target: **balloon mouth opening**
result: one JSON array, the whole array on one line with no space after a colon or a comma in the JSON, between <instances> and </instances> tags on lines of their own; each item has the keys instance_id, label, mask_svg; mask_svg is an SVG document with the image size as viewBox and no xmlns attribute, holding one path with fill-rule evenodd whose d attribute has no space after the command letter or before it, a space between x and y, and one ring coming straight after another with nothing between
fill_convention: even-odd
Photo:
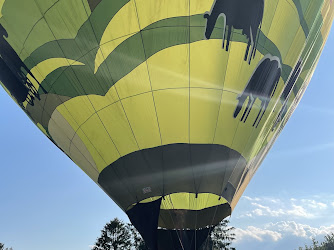
<instances>
[{"instance_id":1,"label":"balloon mouth opening","mask_svg":"<svg viewBox=\"0 0 334 250\"><path fill-rule=\"evenodd\" d=\"M141 201L128 207L126 211L128 215L130 214L139 207L145 207L149 208L155 204L153 203L159 203L157 210L159 210L158 215L158 224L157 228L163 230L198 230L203 229L217 225L223 219L231 215L232 209L230 204L224 197L209 193L201 193L197 194L191 193L181 192L179 193L173 193L168 195L151 197ZM194 218L198 218L195 221Z\"/></svg>"},{"instance_id":2,"label":"balloon mouth opening","mask_svg":"<svg viewBox=\"0 0 334 250\"><path fill-rule=\"evenodd\" d=\"M231 215L231 207L227 200L218 196L219 195L209 194L174 193L164 197L156 197L152 200L148 199L145 201L134 205L126 212L131 222L137 229L142 236L147 246L151 249L168 250L165 246L178 245L182 246L187 245L192 246L185 249L200 249L195 246L202 246L206 240L213 228L221 222L225 218ZM172 200L182 199L185 196L193 197L194 201L199 201L206 196L208 199L214 198L215 202L209 201L211 206L203 205L199 206L178 207L181 203L171 207ZM175 249L184 249L177 246ZM192 207L192 210L188 209ZM175 209L177 207L180 209Z\"/></svg>"}]
</instances>

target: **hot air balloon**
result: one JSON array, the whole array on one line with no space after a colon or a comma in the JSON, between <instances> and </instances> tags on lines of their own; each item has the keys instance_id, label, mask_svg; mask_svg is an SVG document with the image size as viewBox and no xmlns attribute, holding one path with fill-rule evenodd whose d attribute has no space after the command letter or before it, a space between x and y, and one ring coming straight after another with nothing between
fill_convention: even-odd
<instances>
[{"instance_id":1,"label":"hot air balloon","mask_svg":"<svg viewBox=\"0 0 334 250\"><path fill-rule=\"evenodd\" d=\"M310 80L329 32L333 18L333 4L330 0L118 0L0 0L0 75L1 85L44 134L106 192L128 216L150 249L199 249L204 245L212 228L231 213L250 180L296 107Z\"/></svg>"}]
</instances>

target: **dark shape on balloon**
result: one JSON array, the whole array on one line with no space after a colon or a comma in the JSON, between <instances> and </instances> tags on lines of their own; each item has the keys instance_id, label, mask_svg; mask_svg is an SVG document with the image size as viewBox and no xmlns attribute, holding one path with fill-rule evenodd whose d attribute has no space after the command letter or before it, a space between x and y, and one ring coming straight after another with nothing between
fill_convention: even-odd
<instances>
[{"instance_id":1,"label":"dark shape on balloon","mask_svg":"<svg viewBox=\"0 0 334 250\"><path fill-rule=\"evenodd\" d=\"M155 201L147 203L139 203L137 204L127 212L127 214L131 222L136 228L139 232L143 238L146 244L150 250L157 250L157 246L158 222L159 215L161 202L161 198Z\"/></svg>"},{"instance_id":2,"label":"dark shape on balloon","mask_svg":"<svg viewBox=\"0 0 334 250\"><path fill-rule=\"evenodd\" d=\"M8 38L8 33L0 23L0 57L1 55L0 68L1 80L4 85L7 89L17 101L20 105L26 100L30 105L34 105L34 100L36 96L39 100L40 99L38 91L30 80L27 76L28 74L40 85L38 81L23 62L5 38ZM40 86L42 90L46 93L45 89L41 86ZM26 72L25 74L22 70L22 67Z\"/></svg>"},{"instance_id":3,"label":"dark shape on balloon","mask_svg":"<svg viewBox=\"0 0 334 250\"><path fill-rule=\"evenodd\" d=\"M94 10L97 6L102 0L88 0L88 3L90 7L92 13Z\"/></svg>"},{"instance_id":4,"label":"dark shape on balloon","mask_svg":"<svg viewBox=\"0 0 334 250\"><path fill-rule=\"evenodd\" d=\"M281 65L279 60L276 56L267 55L259 64L255 70L247 84L247 85L243 92L237 97L238 103L234 113L234 118L236 118L241 110L248 96L248 102L245 110L240 120L246 122L247 119L255 102L258 98L261 102L260 110L252 126L258 126L265 112L268 105L276 90L281 74Z\"/></svg>"},{"instance_id":5,"label":"dark shape on balloon","mask_svg":"<svg viewBox=\"0 0 334 250\"><path fill-rule=\"evenodd\" d=\"M29 90L14 74L6 64L2 58L0 58L0 80L4 85L6 88L17 101L19 103L23 103L26 99L28 95Z\"/></svg>"},{"instance_id":6,"label":"dark shape on balloon","mask_svg":"<svg viewBox=\"0 0 334 250\"><path fill-rule=\"evenodd\" d=\"M284 118L287 112L288 108L288 101L290 97L292 90L296 83L301 73L302 69L302 64L301 60L299 60L293 70L289 78L288 77L288 82L286 85L280 98L280 100L283 106L282 107L275 121L274 125L272 129L273 130L277 127L278 123L280 123Z\"/></svg>"},{"instance_id":7,"label":"dark shape on balloon","mask_svg":"<svg viewBox=\"0 0 334 250\"><path fill-rule=\"evenodd\" d=\"M221 16L223 16L225 20L225 24L223 34L223 43L222 47L228 51L231 39L232 29L238 29L242 30L242 34L246 36L248 40L247 46L244 59L246 61L250 64L252 57L255 57L257 40L258 42L259 33L262 23L264 7L264 0L215 0L215 1L210 12L206 12L203 17L207 19L205 34L205 38L210 39L217 20ZM225 38L226 40L226 48L225 45ZM251 46L251 50L249 54L249 52Z\"/></svg>"},{"instance_id":8,"label":"dark shape on balloon","mask_svg":"<svg viewBox=\"0 0 334 250\"><path fill-rule=\"evenodd\" d=\"M171 250L169 249L178 250L195 250L204 249L205 244L208 237L213 228L214 227L208 227L195 230L174 230L158 229L158 250Z\"/></svg>"}]
</instances>

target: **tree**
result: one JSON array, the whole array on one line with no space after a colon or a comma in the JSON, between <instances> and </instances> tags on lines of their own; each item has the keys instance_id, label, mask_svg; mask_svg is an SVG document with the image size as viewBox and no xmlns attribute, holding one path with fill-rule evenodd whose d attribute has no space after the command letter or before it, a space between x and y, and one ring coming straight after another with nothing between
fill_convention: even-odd
<instances>
[{"instance_id":1,"label":"tree","mask_svg":"<svg viewBox=\"0 0 334 250\"><path fill-rule=\"evenodd\" d=\"M105 225L101 232L101 236L97 240L92 250L117 250L121 249L128 250L149 250L141 236L137 230L133 225L125 223L116 218ZM210 236L207 240L202 246L201 250L235 250L235 248L230 246L235 238L235 234L233 233L234 227L228 226L229 220L223 220L211 231Z\"/></svg>"},{"instance_id":2,"label":"tree","mask_svg":"<svg viewBox=\"0 0 334 250\"><path fill-rule=\"evenodd\" d=\"M231 246L233 241L235 240L235 234L232 232L236 229L233 227L228 226L229 220L225 219L222 221L211 231L210 236L202 247L202 250L235 250L235 248Z\"/></svg>"},{"instance_id":3,"label":"tree","mask_svg":"<svg viewBox=\"0 0 334 250\"><path fill-rule=\"evenodd\" d=\"M92 250L120 250L118 249L131 250L135 249L138 250L148 250L145 245L144 241L136 229L131 224L127 224L123 222L116 218L105 225L101 232L101 236L97 240Z\"/></svg>"},{"instance_id":4,"label":"tree","mask_svg":"<svg viewBox=\"0 0 334 250\"><path fill-rule=\"evenodd\" d=\"M334 233L330 233L332 234L328 234L324 237L324 241L319 245L319 242L312 238L312 246L308 246L306 244L304 250L334 250ZM301 247L299 247L299 250L303 250L303 248Z\"/></svg>"},{"instance_id":5,"label":"tree","mask_svg":"<svg viewBox=\"0 0 334 250\"><path fill-rule=\"evenodd\" d=\"M146 246L144 241L143 239L137 230L132 224L128 224L129 228L131 232L132 238L132 246L137 250L149 250Z\"/></svg>"},{"instance_id":6,"label":"tree","mask_svg":"<svg viewBox=\"0 0 334 250\"><path fill-rule=\"evenodd\" d=\"M112 220L104 226L104 227L101 231L101 235L97 240L93 250L109 250L128 249L132 249L128 247L131 244L130 235L129 229L127 225L118 219L116 218Z\"/></svg>"},{"instance_id":7,"label":"tree","mask_svg":"<svg viewBox=\"0 0 334 250\"><path fill-rule=\"evenodd\" d=\"M214 229L211 234L211 239L213 242L213 247L214 249L235 250L235 248L231 247L232 241L235 240L235 234L232 232L236 229L234 227L230 227L228 226L229 222L230 221L226 219L222 221L214 228Z\"/></svg>"},{"instance_id":8,"label":"tree","mask_svg":"<svg viewBox=\"0 0 334 250\"><path fill-rule=\"evenodd\" d=\"M0 250L14 250L11 248L5 248L4 244L2 243L0 243Z\"/></svg>"}]
</instances>

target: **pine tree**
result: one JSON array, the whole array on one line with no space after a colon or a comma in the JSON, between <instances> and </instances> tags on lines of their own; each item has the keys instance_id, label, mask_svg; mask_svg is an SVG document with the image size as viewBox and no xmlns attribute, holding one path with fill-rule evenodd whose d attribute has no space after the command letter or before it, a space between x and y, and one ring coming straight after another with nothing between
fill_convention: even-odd
<instances>
[{"instance_id":1,"label":"pine tree","mask_svg":"<svg viewBox=\"0 0 334 250\"><path fill-rule=\"evenodd\" d=\"M234 227L232 227L228 226L229 220L225 219L225 220L221 221L211 232L209 237L202 247L202 250L235 250L235 248L231 246L233 241L235 240L235 234L233 233Z\"/></svg>"},{"instance_id":2,"label":"pine tree","mask_svg":"<svg viewBox=\"0 0 334 250\"><path fill-rule=\"evenodd\" d=\"M104 226L104 227L101 231L101 235L97 240L93 249L94 250L117 250L119 249L130 250L132 245L130 229L128 225L119 220L120 219L114 218L116 219L112 220Z\"/></svg>"}]
</instances>

